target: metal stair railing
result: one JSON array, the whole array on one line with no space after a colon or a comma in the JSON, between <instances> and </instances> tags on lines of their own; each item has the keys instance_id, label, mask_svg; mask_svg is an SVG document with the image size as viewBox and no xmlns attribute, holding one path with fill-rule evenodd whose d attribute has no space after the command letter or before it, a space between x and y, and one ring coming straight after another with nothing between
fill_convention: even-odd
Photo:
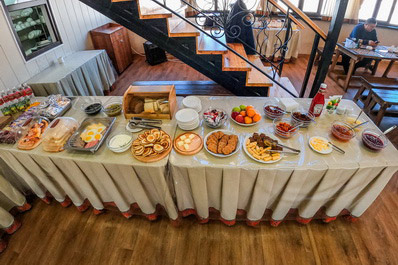
<instances>
[{"instance_id":1,"label":"metal stair railing","mask_svg":"<svg viewBox=\"0 0 398 265\"><path fill-rule=\"evenodd\" d=\"M297 99L297 96L286 88L280 81L275 79L275 71L273 76L270 75L262 69L257 66L232 48L225 44L216 37L211 33L209 33L197 24L192 22L184 16L183 16L168 6L166 5L165 1L157 0L150 0L165 9L192 26L215 41L222 46L237 56L248 64L254 69L255 69L267 77L289 94L293 97ZM214 21L220 28L217 29L219 33L221 27L223 31L223 34L229 34L226 31L226 26L220 23L220 20L215 20L213 19L203 12L202 12L197 8L184 0L180 0L185 4L189 6L207 18ZM244 42L237 36L236 39L242 43L245 47L249 47L254 52L262 58L266 59L268 61L264 56L258 53L255 49L251 48L248 44ZM281 48L283 54L287 51L287 41L291 38L286 38L284 43ZM289 32L291 29L290 25L291 23L289 16L289 12L287 12L288 25L289 31L287 29L286 37L288 37ZM245 11L248 16L254 17L251 11ZM235 15L243 15L239 11L239 13ZM275 67L271 67L273 72ZM283 66L283 60L282 63Z\"/></svg>"}]
</instances>

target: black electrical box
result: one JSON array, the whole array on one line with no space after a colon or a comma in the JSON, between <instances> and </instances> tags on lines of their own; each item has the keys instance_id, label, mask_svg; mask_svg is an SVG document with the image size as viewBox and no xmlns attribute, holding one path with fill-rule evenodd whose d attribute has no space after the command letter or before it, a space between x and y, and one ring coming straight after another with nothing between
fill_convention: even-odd
<instances>
[{"instance_id":1,"label":"black electrical box","mask_svg":"<svg viewBox=\"0 0 398 265\"><path fill-rule=\"evenodd\" d=\"M156 65L161 63L167 61L166 52L154 44L148 41L146 41L143 45L144 45L144 47L146 58L147 63L151 65Z\"/></svg>"}]
</instances>

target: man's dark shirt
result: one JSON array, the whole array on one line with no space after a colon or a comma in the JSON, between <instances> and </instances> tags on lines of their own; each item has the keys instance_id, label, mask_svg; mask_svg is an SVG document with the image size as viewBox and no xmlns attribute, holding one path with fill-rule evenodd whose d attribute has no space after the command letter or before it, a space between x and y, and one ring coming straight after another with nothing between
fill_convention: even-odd
<instances>
[{"instance_id":1,"label":"man's dark shirt","mask_svg":"<svg viewBox=\"0 0 398 265\"><path fill-rule=\"evenodd\" d=\"M377 36L376 30L372 30L371 32L366 31L364 26L365 25L361 23L357 25L356 25L352 31L349 37L352 38L356 38L357 40L362 39L364 45L368 45L369 44L369 40L376 41L374 42L378 41Z\"/></svg>"}]
</instances>

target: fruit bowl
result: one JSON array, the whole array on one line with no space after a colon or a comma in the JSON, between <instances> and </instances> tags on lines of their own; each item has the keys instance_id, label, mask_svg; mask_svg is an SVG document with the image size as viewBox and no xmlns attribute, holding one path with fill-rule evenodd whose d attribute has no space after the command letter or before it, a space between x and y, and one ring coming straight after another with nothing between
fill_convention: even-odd
<instances>
[{"instance_id":1,"label":"fruit bowl","mask_svg":"<svg viewBox=\"0 0 398 265\"><path fill-rule=\"evenodd\" d=\"M331 130L331 134L338 140L345 142L347 142L356 136L356 132L354 131L350 125L344 122L338 121L334 121L332 124Z\"/></svg>"},{"instance_id":2,"label":"fruit bowl","mask_svg":"<svg viewBox=\"0 0 398 265\"><path fill-rule=\"evenodd\" d=\"M248 127L256 125L261 119L262 118L258 111L252 106L248 106L242 105L232 109L231 118L235 123L241 126Z\"/></svg>"},{"instance_id":3,"label":"fruit bowl","mask_svg":"<svg viewBox=\"0 0 398 265\"><path fill-rule=\"evenodd\" d=\"M373 151L380 151L386 147L387 145L387 137L383 134L382 134L370 129L365 129L362 134L362 141L364 145L365 146L369 149Z\"/></svg>"}]
</instances>

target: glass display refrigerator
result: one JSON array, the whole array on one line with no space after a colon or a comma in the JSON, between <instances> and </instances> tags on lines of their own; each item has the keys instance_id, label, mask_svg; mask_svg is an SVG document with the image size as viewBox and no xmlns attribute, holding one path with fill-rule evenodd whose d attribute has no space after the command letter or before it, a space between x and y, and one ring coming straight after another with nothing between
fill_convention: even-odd
<instances>
[{"instance_id":1,"label":"glass display refrigerator","mask_svg":"<svg viewBox=\"0 0 398 265\"><path fill-rule=\"evenodd\" d=\"M48 0L2 0L3 7L7 16L11 27L22 54L27 61L57 46L62 44L51 10Z\"/></svg>"}]
</instances>

